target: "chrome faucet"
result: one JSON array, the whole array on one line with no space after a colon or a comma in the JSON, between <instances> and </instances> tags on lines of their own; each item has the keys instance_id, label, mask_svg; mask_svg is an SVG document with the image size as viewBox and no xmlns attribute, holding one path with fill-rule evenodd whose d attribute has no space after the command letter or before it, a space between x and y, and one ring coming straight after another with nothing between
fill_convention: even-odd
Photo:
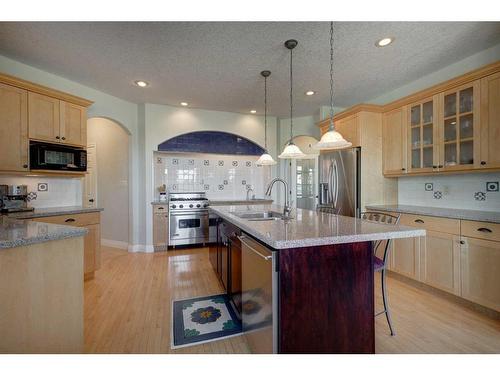
<instances>
[{"instance_id":1,"label":"chrome faucet","mask_svg":"<svg viewBox=\"0 0 500 375\"><path fill-rule=\"evenodd\" d=\"M292 209L290 205L289 194L290 194L287 182L284 180L280 178L274 178L269 184L266 191L266 196L270 196L272 192L273 185L277 182L282 182L285 189L285 203L283 212L283 216L285 219L289 219Z\"/></svg>"},{"instance_id":2,"label":"chrome faucet","mask_svg":"<svg viewBox=\"0 0 500 375\"><path fill-rule=\"evenodd\" d=\"M250 186L248 189L247 187L246 194L246 199L247 201L250 200L249 196L250 190L253 194L254 193L254 191ZM255 194L252 195L252 199L255 199Z\"/></svg>"}]
</instances>

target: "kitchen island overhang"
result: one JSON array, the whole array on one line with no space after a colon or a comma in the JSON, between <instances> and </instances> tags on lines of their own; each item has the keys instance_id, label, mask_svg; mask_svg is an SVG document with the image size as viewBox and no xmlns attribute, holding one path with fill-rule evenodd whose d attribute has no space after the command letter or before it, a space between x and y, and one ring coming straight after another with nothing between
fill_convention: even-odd
<instances>
[{"instance_id":1,"label":"kitchen island overhang","mask_svg":"<svg viewBox=\"0 0 500 375\"><path fill-rule=\"evenodd\" d=\"M250 220L241 218L243 212L256 212L255 208L238 206L234 207L212 207L211 210L221 218L240 228L243 233L272 251L276 275L272 292L275 315L273 319L273 353L375 353L373 241L386 239L425 236L425 231L407 227L373 223L359 219L306 210L297 210L292 220ZM282 207L271 205L258 208L262 212L281 212Z\"/></svg>"}]
</instances>

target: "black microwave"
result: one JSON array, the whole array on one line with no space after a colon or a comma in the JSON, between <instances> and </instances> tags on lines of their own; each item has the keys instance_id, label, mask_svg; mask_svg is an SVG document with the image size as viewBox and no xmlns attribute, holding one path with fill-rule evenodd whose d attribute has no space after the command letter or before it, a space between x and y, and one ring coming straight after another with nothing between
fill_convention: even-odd
<instances>
[{"instance_id":1,"label":"black microwave","mask_svg":"<svg viewBox=\"0 0 500 375\"><path fill-rule=\"evenodd\" d=\"M38 142L30 142L30 170L52 170L75 171L80 171L85 172L87 169L87 151L81 148L63 145Z\"/></svg>"}]
</instances>

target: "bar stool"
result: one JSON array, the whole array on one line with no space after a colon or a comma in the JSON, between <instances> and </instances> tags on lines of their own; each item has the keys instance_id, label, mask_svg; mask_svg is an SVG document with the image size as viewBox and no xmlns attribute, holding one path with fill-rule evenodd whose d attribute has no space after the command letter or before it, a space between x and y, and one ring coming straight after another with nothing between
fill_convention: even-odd
<instances>
[{"instance_id":1,"label":"bar stool","mask_svg":"<svg viewBox=\"0 0 500 375\"><path fill-rule=\"evenodd\" d=\"M375 314L375 317L385 313L391 334L391 336L395 336L395 331L393 327L388 302L387 294L386 275L391 239L375 241L374 240L373 253L374 272L381 272L381 282L384 310ZM401 214L394 215L383 212L378 212L370 211L370 212L361 212L361 219L373 222L385 224L396 225L399 223ZM379 248L383 248L382 258L377 256L377 251ZM385 247L380 245L385 242Z\"/></svg>"}]
</instances>

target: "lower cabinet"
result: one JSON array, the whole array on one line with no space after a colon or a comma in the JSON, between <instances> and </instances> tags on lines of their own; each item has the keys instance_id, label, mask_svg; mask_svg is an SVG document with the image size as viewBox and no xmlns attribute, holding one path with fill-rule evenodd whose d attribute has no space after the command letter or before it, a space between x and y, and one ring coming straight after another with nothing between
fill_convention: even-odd
<instances>
[{"instance_id":1,"label":"lower cabinet","mask_svg":"<svg viewBox=\"0 0 500 375\"><path fill-rule=\"evenodd\" d=\"M168 205L154 205L153 208L153 245L155 251L163 251L168 249L169 239L169 222Z\"/></svg>"},{"instance_id":2,"label":"lower cabinet","mask_svg":"<svg viewBox=\"0 0 500 375\"><path fill-rule=\"evenodd\" d=\"M466 237L461 237L461 255L460 259L461 263L461 293L462 297L500 312L500 242Z\"/></svg>"},{"instance_id":3,"label":"lower cabinet","mask_svg":"<svg viewBox=\"0 0 500 375\"><path fill-rule=\"evenodd\" d=\"M420 244L423 239L416 237L418 238L406 238L393 240L391 260L389 267L392 271L402 274L410 278L418 280L419 278L419 270Z\"/></svg>"},{"instance_id":4,"label":"lower cabinet","mask_svg":"<svg viewBox=\"0 0 500 375\"><path fill-rule=\"evenodd\" d=\"M420 248L420 281L435 287L460 296L460 237L455 235L427 230L427 234Z\"/></svg>"}]
</instances>

